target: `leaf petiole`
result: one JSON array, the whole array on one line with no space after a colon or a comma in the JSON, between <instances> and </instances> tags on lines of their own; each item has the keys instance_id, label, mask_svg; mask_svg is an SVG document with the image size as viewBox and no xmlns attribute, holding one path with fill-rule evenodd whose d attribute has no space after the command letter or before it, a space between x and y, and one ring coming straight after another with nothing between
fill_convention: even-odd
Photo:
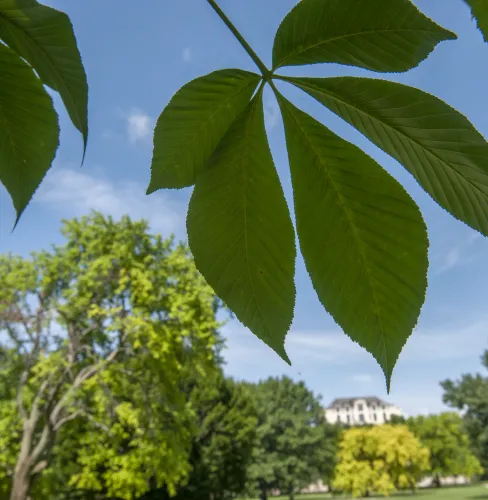
<instances>
[{"instance_id":1,"label":"leaf petiole","mask_svg":"<svg viewBox=\"0 0 488 500\"><path fill-rule=\"evenodd\" d=\"M254 62L261 72L264 80L266 81L270 81L272 77L272 73L266 66L256 53L240 33L234 25L218 5L215 0L206 0L209 4L233 34Z\"/></svg>"}]
</instances>

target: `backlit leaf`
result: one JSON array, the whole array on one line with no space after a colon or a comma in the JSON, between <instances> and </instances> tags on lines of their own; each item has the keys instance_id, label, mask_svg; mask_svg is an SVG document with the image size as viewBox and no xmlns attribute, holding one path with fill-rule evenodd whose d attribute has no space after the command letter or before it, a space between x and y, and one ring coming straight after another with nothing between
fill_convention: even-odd
<instances>
[{"instance_id":1,"label":"backlit leaf","mask_svg":"<svg viewBox=\"0 0 488 500\"><path fill-rule=\"evenodd\" d=\"M50 97L33 71L14 51L0 43L0 180L11 196L17 213L17 221L53 161L58 144L59 128L56 114Z\"/></svg>"},{"instance_id":2,"label":"backlit leaf","mask_svg":"<svg viewBox=\"0 0 488 500\"><path fill-rule=\"evenodd\" d=\"M382 149L403 164L425 190L443 207L455 217L488 236L488 144L464 116L439 99L418 89L382 80L348 77L340 78L314 79L288 79L304 90L355 127Z\"/></svg>"},{"instance_id":3,"label":"backlit leaf","mask_svg":"<svg viewBox=\"0 0 488 500\"><path fill-rule=\"evenodd\" d=\"M284 19L276 34L273 51L273 69L288 66L322 63L337 63L357 66L379 72L398 72L405 71L417 65L426 58L440 41L457 38L454 34L439 26L424 15L408 0L301 0Z\"/></svg>"},{"instance_id":4,"label":"backlit leaf","mask_svg":"<svg viewBox=\"0 0 488 500\"><path fill-rule=\"evenodd\" d=\"M197 267L210 285L235 314L238 319L284 359L288 361L284 346L284 339L292 321L295 298L294 273L296 252L294 231L280 182L270 153L265 132L261 90L231 127L212 156L206 169L198 177L190 203L187 221L189 242Z\"/></svg>"},{"instance_id":5,"label":"backlit leaf","mask_svg":"<svg viewBox=\"0 0 488 500\"><path fill-rule=\"evenodd\" d=\"M484 0L465 0L470 7L474 18L480 31L482 32L484 40L488 43L488 1Z\"/></svg>"},{"instance_id":6,"label":"backlit leaf","mask_svg":"<svg viewBox=\"0 0 488 500\"><path fill-rule=\"evenodd\" d=\"M315 289L323 305L350 338L357 342L374 356L383 369L389 386L393 368L404 345L416 324L425 297L428 262L427 254L428 244L426 228L419 209L400 184L372 159L355 146L337 136L323 125L288 102L282 97L278 97L284 120L292 178L297 228L301 250Z\"/></svg>"},{"instance_id":7,"label":"backlit leaf","mask_svg":"<svg viewBox=\"0 0 488 500\"><path fill-rule=\"evenodd\" d=\"M217 71L196 79L183 86L175 95L159 117L154 134L154 147L151 171L151 179L147 194L163 188L180 188L194 185L198 173L202 171L213 152L233 122L249 102L260 80L259 75L238 69L229 69Z\"/></svg>"},{"instance_id":8,"label":"backlit leaf","mask_svg":"<svg viewBox=\"0 0 488 500\"><path fill-rule=\"evenodd\" d=\"M0 38L23 58L31 64L44 84L59 92L68 113L74 125L82 134L85 149L88 135L88 88L87 79L69 17L64 13L43 5L34 0L0 0Z\"/></svg>"}]
</instances>

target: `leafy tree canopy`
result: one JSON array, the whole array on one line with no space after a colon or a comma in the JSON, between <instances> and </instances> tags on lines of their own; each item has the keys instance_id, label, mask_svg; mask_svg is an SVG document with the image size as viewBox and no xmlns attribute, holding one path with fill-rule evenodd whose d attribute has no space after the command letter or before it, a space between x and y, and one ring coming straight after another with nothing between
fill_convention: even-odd
<instances>
[{"instance_id":1,"label":"leafy tree canopy","mask_svg":"<svg viewBox=\"0 0 488 500\"><path fill-rule=\"evenodd\" d=\"M471 453L469 437L463 428L463 419L456 413L443 413L438 415L422 416L408 419L407 424L410 429L430 451L430 470L435 476L440 486L440 476L461 475L470 477L483 471L477 458Z\"/></svg>"},{"instance_id":2,"label":"leafy tree canopy","mask_svg":"<svg viewBox=\"0 0 488 500\"><path fill-rule=\"evenodd\" d=\"M440 383L444 390L444 402L453 408L463 411L464 417L465 428L470 438L473 451L480 461L485 471L488 471L488 376L479 373L473 375L469 374L463 375L458 381L447 380ZM488 351L486 351L482 358L482 363L485 369L488 369Z\"/></svg>"},{"instance_id":3,"label":"leafy tree canopy","mask_svg":"<svg viewBox=\"0 0 488 500\"><path fill-rule=\"evenodd\" d=\"M416 483L429 468L429 450L421 445L420 441L412 434L406 426L396 426L387 424L368 428L357 428L346 430L342 436L335 479L333 485L335 489L348 493L355 497L368 496L374 492L384 495L389 495L398 488L415 488Z\"/></svg>"},{"instance_id":4,"label":"leafy tree canopy","mask_svg":"<svg viewBox=\"0 0 488 500\"><path fill-rule=\"evenodd\" d=\"M335 462L337 435L324 420L323 410L319 401L303 382L294 382L288 377L271 378L256 385L250 385L255 398L259 421L257 431L257 445L249 472L250 480L250 489L259 492L261 498L266 499L269 490L277 488L292 498L296 490L330 474Z\"/></svg>"},{"instance_id":5,"label":"leafy tree canopy","mask_svg":"<svg viewBox=\"0 0 488 500\"><path fill-rule=\"evenodd\" d=\"M91 216L64 222L62 231L67 243L25 258L9 255L0 255L0 335L2 362L0 373L0 465L4 483L16 500L23 500L34 487L36 497L52 498L66 487L129 499L148 490L151 481L172 491L187 477L194 415L184 391L186 382L213 372L217 344L216 297L197 271L185 247L149 233L147 224L124 217L118 222L94 212ZM49 483L48 478L57 478L61 483Z\"/></svg>"}]
</instances>

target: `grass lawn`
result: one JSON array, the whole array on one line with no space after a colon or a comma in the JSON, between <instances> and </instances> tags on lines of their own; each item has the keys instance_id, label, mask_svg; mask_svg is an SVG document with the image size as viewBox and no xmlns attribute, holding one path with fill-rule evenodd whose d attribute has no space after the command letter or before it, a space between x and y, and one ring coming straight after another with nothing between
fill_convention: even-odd
<instances>
[{"instance_id":1,"label":"grass lawn","mask_svg":"<svg viewBox=\"0 0 488 500\"><path fill-rule=\"evenodd\" d=\"M428 500L430 498L434 498L438 500L488 500L488 488L483 485L475 486L448 488L421 490L414 496L409 493L403 493L395 495L393 498L416 498ZM347 498L345 497L332 497L327 494L308 494L306 495L297 495L295 500L330 500L333 498ZM289 497L269 497L270 500L280 499L284 500Z\"/></svg>"}]
</instances>

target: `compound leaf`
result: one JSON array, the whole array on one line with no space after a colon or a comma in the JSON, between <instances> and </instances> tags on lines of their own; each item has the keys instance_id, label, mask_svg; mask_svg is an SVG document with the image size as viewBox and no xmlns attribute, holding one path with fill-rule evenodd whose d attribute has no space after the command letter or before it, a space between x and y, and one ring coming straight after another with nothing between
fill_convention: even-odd
<instances>
[{"instance_id":1,"label":"compound leaf","mask_svg":"<svg viewBox=\"0 0 488 500\"><path fill-rule=\"evenodd\" d=\"M53 161L58 144L59 132L57 116L51 99L42 84L33 71L13 50L0 43L0 180L11 196L17 215L18 220Z\"/></svg>"},{"instance_id":2,"label":"compound leaf","mask_svg":"<svg viewBox=\"0 0 488 500\"><path fill-rule=\"evenodd\" d=\"M236 118L249 102L260 80L257 74L237 69L228 69L214 72L189 82L178 91L159 117L154 134L154 147L151 171L151 180L148 189L148 194L162 188L180 188L194 185L198 173L202 171L220 141Z\"/></svg>"},{"instance_id":3,"label":"compound leaf","mask_svg":"<svg viewBox=\"0 0 488 500\"><path fill-rule=\"evenodd\" d=\"M68 113L75 127L82 133L85 150L88 136L88 86L85 72L69 17L64 13L38 3L36 0L0 0L0 38L30 64L35 70L44 84L59 92Z\"/></svg>"},{"instance_id":4,"label":"compound leaf","mask_svg":"<svg viewBox=\"0 0 488 500\"><path fill-rule=\"evenodd\" d=\"M400 184L372 159L355 146L340 138L320 123L279 96L279 101L284 120L292 178L297 229L301 250L315 289L323 305L350 338L357 342L372 354L383 369L389 387L393 368L404 345L416 324L424 301L427 283L428 245L426 228L419 209Z\"/></svg>"},{"instance_id":5,"label":"compound leaf","mask_svg":"<svg viewBox=\"0 0 488 500\"><path fill-rule=\"evenodd\" d=\"M456 35L439 26L424 15L408 0L301 0L284 19L276 34L273 51L273 69L285 66L325 63L337 63L356 66L379 72L402 72L416 66L429 55L438 43L444 40L455 39Z\"/></svg>"},{"instance_id":6,"label":"compound leaf","mask_svg":"<svg viewBox=\"0 0 488 500\"><path fill-rule=\"evenodd\" d=\"M455 217L488 237L488 143L464 116L439 99L418 89L392 82L374 79L347 77L315 79L300 78L288 80L301 88L351 124L382 149L400 162L435 200Z\"/></svg>"},{"instance_id":7,"label":"compound leaf","mask_svg":"<svg viewBox=\"0 0 488 500\"><path fill-rule=\"evenodd\" d=\"M485 0L465 0L471 9L472 14L477 24L478 28L481 32L486 43L488 43L488 2Z\"/></svg>"},{"instance_id":8,"label":"compound leaf","mask_svg":"<svg viewBox=\"0 0 488 500\"><path fill-rule=\"evenodd\" d=\"M270 152L266 137L261 90L230 128L209 161L206 169L198 176L189 207L187 222L189 242L198 269L220 297L231 309L239 320L283 358L288 361L284 346L284 339L292 321L295 299L294 273L296 252L294 230L282 189Z\"/></svg>"}]
</instances>

